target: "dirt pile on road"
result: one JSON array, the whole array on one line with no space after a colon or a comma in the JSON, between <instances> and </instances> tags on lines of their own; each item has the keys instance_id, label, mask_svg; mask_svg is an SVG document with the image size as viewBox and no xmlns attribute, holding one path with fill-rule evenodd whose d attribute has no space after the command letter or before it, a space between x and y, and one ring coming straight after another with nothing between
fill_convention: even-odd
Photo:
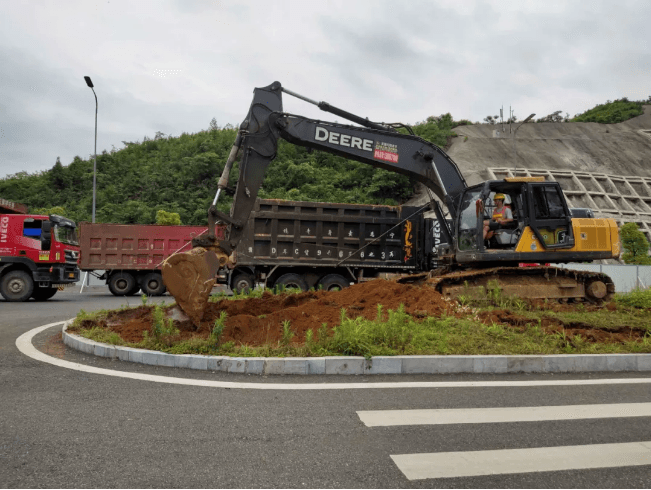
<instances>
[{"instance_id":1,"label":"dirt pile on road","mask_svg":"<svg viewBox=\"0 0 651 490\"><path fill-rule=\"evenodd\" d=\"M331 328L339 324L342 308L346 309L346 315L351 318L362 317L369 319L377 319L378 305L382 305L384 319L389 309L397 310L402 303L406 312L417 318L434 317L453 313L457 305L444 299L439 293L429 286L416 286L379 279L351 286L341 291L314 291L297 294L277 295L266 293L261 297L235 301L224 299L215 303L209 303L199 329L195 329L190 321L177 321L173 324L181 331L181 338L189 338L194 336L207 337L222 312L226 312L227 316L221 342L232 341L253 346L279 342L282 338L284 321L289 321L295 335L293 341L300 343L304 341L306 330L311 329L315 332L325 323ZM127 342L141 342L144 330L150 330L152 322L152 308L147 305L135 309L113 312L107 318L104 326L117 333ZM173 314L172 307L167 307L168 314Z\"/></svg>"}]
</instances>

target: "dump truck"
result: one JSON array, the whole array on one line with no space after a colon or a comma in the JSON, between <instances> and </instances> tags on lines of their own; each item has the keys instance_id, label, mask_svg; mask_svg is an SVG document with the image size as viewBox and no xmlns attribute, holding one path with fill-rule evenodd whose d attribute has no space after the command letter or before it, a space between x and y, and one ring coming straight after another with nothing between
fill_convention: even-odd
<instances>
[{"instance_id":1,"label":"dump truck","mask_svg":"<svg viewBox=\"0 0 651 490\"><path fill-rule=\"evenodd\" d=\"M0 293L7 302L23 302L32 298L37 301L44 301L52 297L61 289L78 281L80 276L77 261L79 250L76 232L76 225L72 220L56 215L29 214L26 206L0 198Z\"/></svg>"},{"instance_id":2,"label":"dump truck","mask_svg":"<svg viewBox=\"0 0 651 490\"><path fill-rule=\"evenodd\" d=\"M160 272L162 262L173 253L188 251L191 247L191 240L207 232L207 226L121 224L80 222L79 227L79 240L80 246L79 265L80 269L106 282L111 293L117 296L136 295L140 290L147 295L156 296L164 294L166 290ZM218 235L223 236L224 228L220 227L217 231Z\"/></svg>"},{"instance_id":3,"label":"dump truck","mask_svg":"<svg viewBox=\"0 0 651 490\"><path fill-rule=\"evenodd\" d=\"M422 208L416 207L347 204L258 199L250 216L246 231L234 252L235 263L228 276L230 288L239 292L252 289L256 283L264 283L266 287L331 290L344 288L354 283L375 278L383 274L410 274L429 270L435 267L437 247L440 242L440 230L437 220L424 218ZM224 224L217 228L224 233Z\"/></svg>"}]
</instances>

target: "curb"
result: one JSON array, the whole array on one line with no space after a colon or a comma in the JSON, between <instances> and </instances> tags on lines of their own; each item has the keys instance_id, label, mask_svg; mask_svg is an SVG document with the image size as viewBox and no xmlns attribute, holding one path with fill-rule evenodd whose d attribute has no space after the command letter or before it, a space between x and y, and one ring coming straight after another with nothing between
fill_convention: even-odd
<instances>
[{"instance_id":1,"label":"curb","mask_svg":"<svg viewBox=\"0 0 651 490\"><path fill-rule=\"evenodd\" d=\"M62 331L63 343L69 347L91 355L156 366L261 375L342 375L405 374L502 374L521 373L579 373L586 372L651 371L651 354L522 355L468 356L377 356L368 360L363 357L352 356L301 358L240 358L224 356L177 355L141 349L110 345L93 341L67 332L69 322L65 322Z\"/></svg>"}]
</instances>

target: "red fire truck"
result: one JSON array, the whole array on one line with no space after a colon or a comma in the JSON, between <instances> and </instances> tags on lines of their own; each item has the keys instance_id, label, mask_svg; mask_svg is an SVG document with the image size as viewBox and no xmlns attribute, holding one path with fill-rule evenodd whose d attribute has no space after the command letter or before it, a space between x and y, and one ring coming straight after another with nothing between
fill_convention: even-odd
<instances>
[{"instance_id":1,"label":"red fire truck","mask_svg":"<svg viewBox=\"0 0 651 490\"><path fill-rule=\"evenodd\" d=\"M27 214L27 206L0 199L0 293L5 300L13 302L26 301L31 298L37 301L49 300L64 285L79 281L80 274L77 264L79 249L76 232L76 223L66 218L55 215L37 215Z\"/></svg>"}]
</instances>

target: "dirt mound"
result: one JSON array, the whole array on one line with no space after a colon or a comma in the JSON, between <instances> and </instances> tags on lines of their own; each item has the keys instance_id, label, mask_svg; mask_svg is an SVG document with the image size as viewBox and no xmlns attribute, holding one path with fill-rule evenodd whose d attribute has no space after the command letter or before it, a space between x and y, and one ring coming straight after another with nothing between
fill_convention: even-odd
<instances>
[{"instance_id":1,"label":"dirt mound","mask_svg":"<svg viewBox=\"0 0 651 490\"><path fill-rule=\"evenodd\" d=\"M346 315L353 318L362 317L369 319L377 319L378 305L382 305L384 319L389 309L397 310L402 303L406 312L417 318L453 313L457 305L443 299L439 293L429 286L416 286L379 279L351 286L341 291L321 291L287 295L274 295L266 292L262 297L237 301L225 300L209 304L199 328L195 329L190 321L175 321L174 325L181 331L181 338L189 338L194 336L207 337L222 312L226 312L227 316L221 342L233 341L237 344L256 346L269 342L275 343L282 339L283 322L288 320L295 335L293 341L300 343L304 341L306 331L311 328L315 333L325 323L331 328L339 324L342 308L346 309ZM131 310L113 312L108 316L103 326L119 334L127 342L140 342L143 337L143 331L150 330L152 318L152 307L144 306ZM168 313L173 314L170 306Z\"/></svg>"}]
</instances>

